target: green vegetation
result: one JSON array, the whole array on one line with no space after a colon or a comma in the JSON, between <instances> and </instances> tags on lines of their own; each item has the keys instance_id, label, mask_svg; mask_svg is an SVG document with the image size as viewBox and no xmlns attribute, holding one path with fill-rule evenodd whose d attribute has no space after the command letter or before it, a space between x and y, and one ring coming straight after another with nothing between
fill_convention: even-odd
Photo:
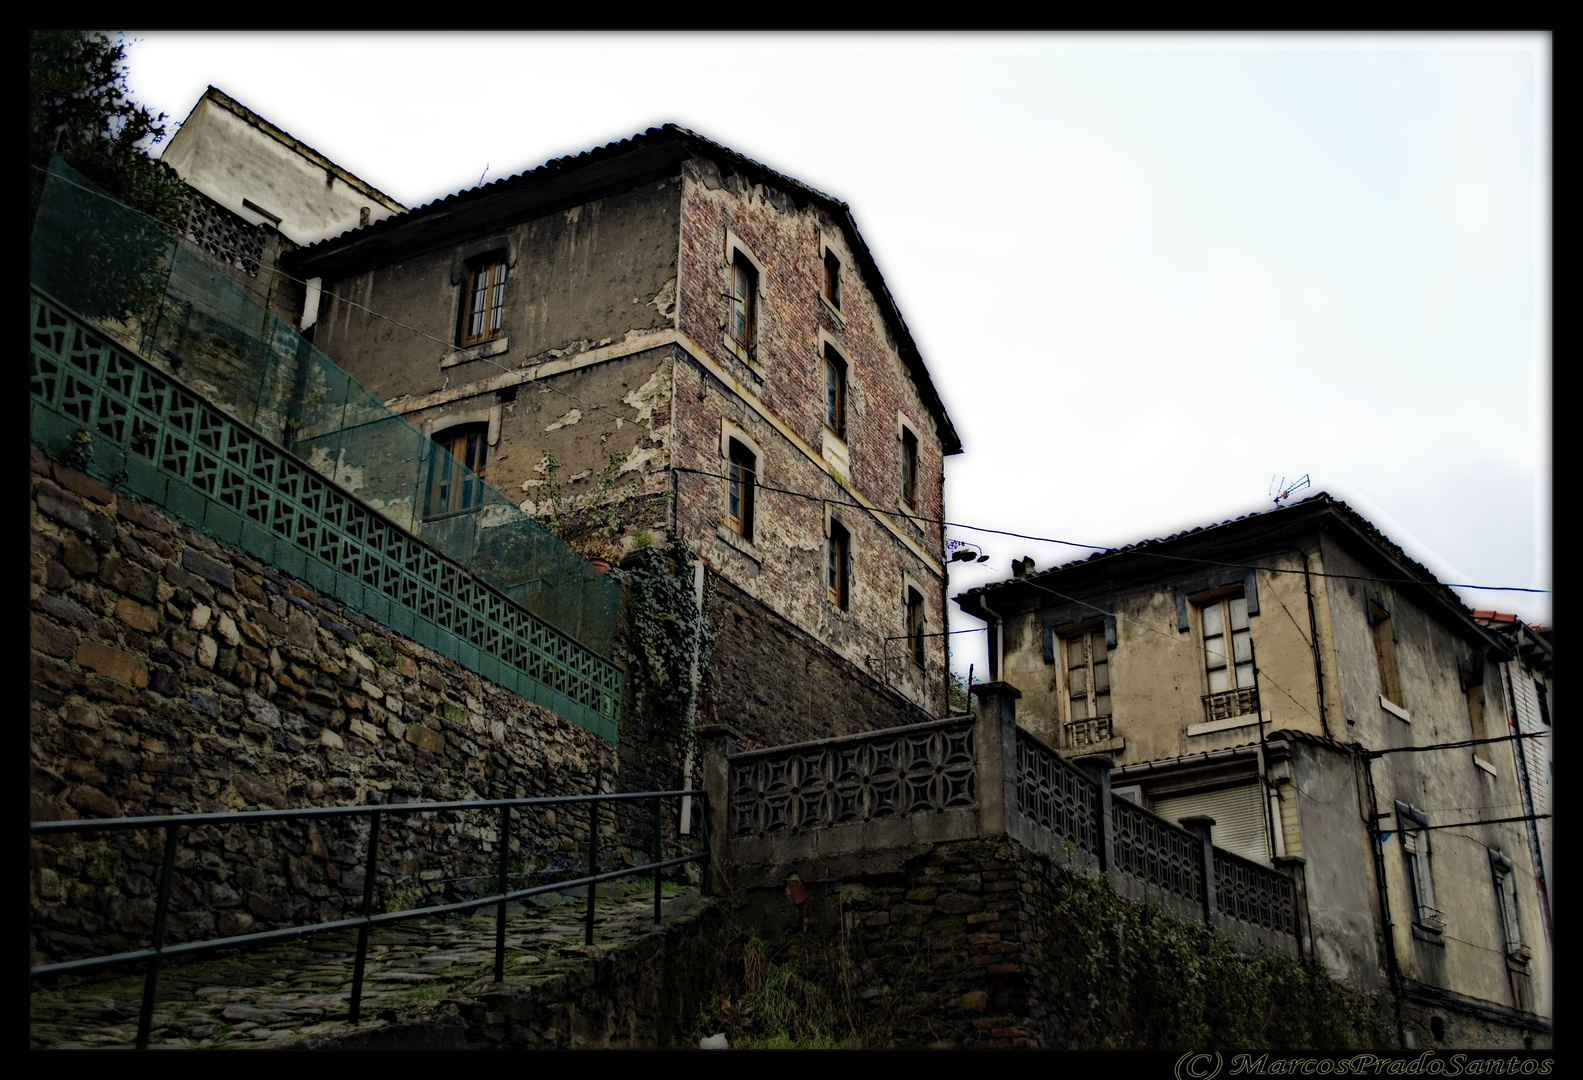
<instances>
[{"instance_id":1,"label":"green vegetation","mask_svg":"<svg viewBox=\"0 0 1583 1080\"><path fill-rule=\"evenodd\" d=\"M1057 993L1048 1006L1057 1019L1063 1044L1070 1047L1328 1050L1390 1045L1366 997L1339 984L1317 962L1263 949L1249 954L1227 936L1165 912L1156 905L1124 900L1099 876L1068 871L1061 873L1054 887L1056 904L1044 928L1044 953Z\"/></svg>"}]
</instances>

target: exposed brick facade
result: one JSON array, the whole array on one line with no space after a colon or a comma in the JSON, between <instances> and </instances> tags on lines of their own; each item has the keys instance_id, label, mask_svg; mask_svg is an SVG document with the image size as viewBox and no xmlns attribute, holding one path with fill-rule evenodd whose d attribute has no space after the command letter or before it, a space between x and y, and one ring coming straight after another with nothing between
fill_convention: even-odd
<instances>
[{"instance_id":1,"label":"exposed brick facade","mask_svg":"<svg viewBox=\"0 0 1583 1080\"><path fill-rule=\"evenodd\" d=\"M437 434L464 423L492 425L488 480L542 520L597 503L649 497L640 513L619 512L619 529L576 527L567 538L587 555L616 559L665 530L687 543L715 580L755 601L735 607L784 624L744 634L712 604L719 674L704 672L705 706L742 728L819 738L847 725L880 726L942 715L948 710L943 565L943 457L959 448L913 347L842 205L712 144L666 130L443 201L298 253L299 273L325 276L326 295L314 343L408 419ZM447 354L443 342L455 340L468 261L503 254L509 265L500 335L487 349ZM726 528L728 444L735 437L753 449L758 473L751 536L740 538ZM756 282L751 350L734 345L726 333L737 253L752 260ZM826 426L825 347L845 361L844 428L839 437ZM845 605L831 602L827 583L831 519L850 536ZM913 503L903 502L903 429L918 447ZM918 597L924 636L921 666L906 638L909 595ZM826 252L840 264L838 296L826 297ZM790 642L788 632L812 639L778 650L750 649L748 640ZM598 480L614 452L627 459L602 493ZM397 330L354 305L399 317L420 333ZM828 702L810 722L808 707L815 698Z\"/></svg>"}]
</instances>

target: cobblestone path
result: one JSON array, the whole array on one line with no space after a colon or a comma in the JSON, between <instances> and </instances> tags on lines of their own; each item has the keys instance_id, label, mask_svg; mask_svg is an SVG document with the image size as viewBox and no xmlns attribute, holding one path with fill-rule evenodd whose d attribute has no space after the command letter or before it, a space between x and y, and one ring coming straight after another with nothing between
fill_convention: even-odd
<instances>
[{"instance_id":1,"label":"cobblestone path","mask_svg":"<svg viewBox=\"0 0 1583 1080\"><path fill-rule=\"evenodd\" d=\"M414 922L372 931L366 964L361 1023L355 1026L347 1021L355 955L355 932L333 934L162 968L149 1048L285 1048L306 1043L323 1046L354 1034L364 1036L384 1025L417 1023L447 1002L493 986L495 927L493 908L486 915ZM583 946L585 901L555 895L535 897L524 911L514 904L507 920L506 984L553 986L557 974L569 974L654 933L652 886L599 886L593 948ZM34 1049L132 1048L135 1043L143 982L143 968L118 970L113 979L35 984L30 999L30 1038ZM694 890L664 894L664 926L686 920L705 903Z\"/></svg>"}]
</instances>

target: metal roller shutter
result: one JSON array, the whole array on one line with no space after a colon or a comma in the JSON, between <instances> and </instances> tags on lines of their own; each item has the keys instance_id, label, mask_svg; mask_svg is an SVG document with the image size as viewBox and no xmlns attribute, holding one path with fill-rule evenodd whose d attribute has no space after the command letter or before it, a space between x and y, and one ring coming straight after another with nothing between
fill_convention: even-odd
<instances>
[{"instance_id":1,"label":"metal roller shutter","mask_svg":"<svg viewBox=\"0 0 1583 1080\"><path fill-rule=\"evenodd\" d=\"M1187 816L1206 815L1216 819L1211 833L1213 843L1221 848L1263 863L1270 862L1267 830L1260 783L1256 782L1190 794L1175 794L1153 800L1153 809L1159 815L1176 823Z\"/></svg>"}]
</instances>

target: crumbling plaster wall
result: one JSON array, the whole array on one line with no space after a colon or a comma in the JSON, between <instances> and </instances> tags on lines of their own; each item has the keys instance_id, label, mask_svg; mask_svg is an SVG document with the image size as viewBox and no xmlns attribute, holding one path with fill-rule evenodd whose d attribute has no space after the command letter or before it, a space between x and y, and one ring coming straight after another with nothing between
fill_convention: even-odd
<instances>
[{"instance_id":1,"label":"crumbling plaster wall","mask_svg":"<svg viewBox=\"0 0 1583 1080\"><path fill-rule=\"evenodd\" d=\"M677 180L668 179L525 221L508 224L326 284L314 343L382 400L393 401L481 383L503 373L622 343L635 336L674 325L677 236ZM508 266L501 336L486 349L487 357L458 363L455 348L464 298L466 260L498 250L506 251ZM414 332L370 312L398 319Z\"/></svg>"},{"instance_id":2,"label":"crumbling plaster wall","mask_svg":"<svg viewBox=\"0 0 1583 1080\"><path fill-rule=\"evenodd\" d=\"M161 157L188 183L251 223L266 219L243 205L244 197L281 218L280 229L294 244L309 244L357 226L362 208L368 207L372 222L391 216L398 208L346 181L346 177L328 169L207 95L180 127Z\"/></svg>"},{"instance_id":3,"label":"crumbling plaster wall","mask_svg":"<svg viewBox=\"0 0 1583 1080\"><path fill-rule=\"evenodd\" d=\"M943 516L943 471L940 438L839 229L810 203L734 174L723 175L711 160L684 162L678 327L707 357L713 372L695 363L678 367L676 463L714 475L728 472L722 425L728 423L761 450L760 483L799 494L758 491L752 543L740 543L719 526L726 509L725 480L683 473L677 477L679 524L705 562L754 597L938 716L946 711L942 527L848 505L866 499L880 512L901 509L901 440L897 414L904 414L919 438L918 516L939 521ZM760 268L753 362L744 361L723 339L732 288L725 244L728 230L747 246ZM845 446L851 462L848 476L827 459L822 330L848 362ZM851 534L849 597L845 610L826 598L827 507ZM905 656L907 587L917 588L925 603L926 661L922 671ZM822 237L843 259L841 313L822 301Z\"/></svg>"},{"instance_id":4,"label":"crumbling plaster wall","mask_svg":"<svg viewBox=\"0 0 1583 1080\"><path fill-rule=\"evenodd\" d=\"M1528 843L1521 821L1429 831L1434 894L1446 927L1440 936L1415 931L1408 861L1402 847L1395 805L1398 800L1424 812L1432 824L1516 816L1522 809L1512 742L1492 744L1488 770L1479 766L1470 747L1387 754L1371 763L1379 811L1392 816L1382 821L1385 871L1398 965L1409 978L1500 1004L1549 1015L1549 965ZM1473 731L1457 663L1471 656L1474 646L1389 585L1350 579L1382 576L1327 538L1323 550L1325 578L1342 687L1341 706L1349 723L1339 736L1373 749L1425 746L1470 739ZM1514 863L1524 940L1534 952L1525 974L1507 972L1500 916L1489 855L1492 848ZM1371 591L1382 598L1394 633L1403 702L1411 720L1402 719L1380 706L1379 667L1365 601ZM1485 662L1485 727L1491 738L1508 732L1507 714L1495 661Z\"/></svg>"}]
</instances>

